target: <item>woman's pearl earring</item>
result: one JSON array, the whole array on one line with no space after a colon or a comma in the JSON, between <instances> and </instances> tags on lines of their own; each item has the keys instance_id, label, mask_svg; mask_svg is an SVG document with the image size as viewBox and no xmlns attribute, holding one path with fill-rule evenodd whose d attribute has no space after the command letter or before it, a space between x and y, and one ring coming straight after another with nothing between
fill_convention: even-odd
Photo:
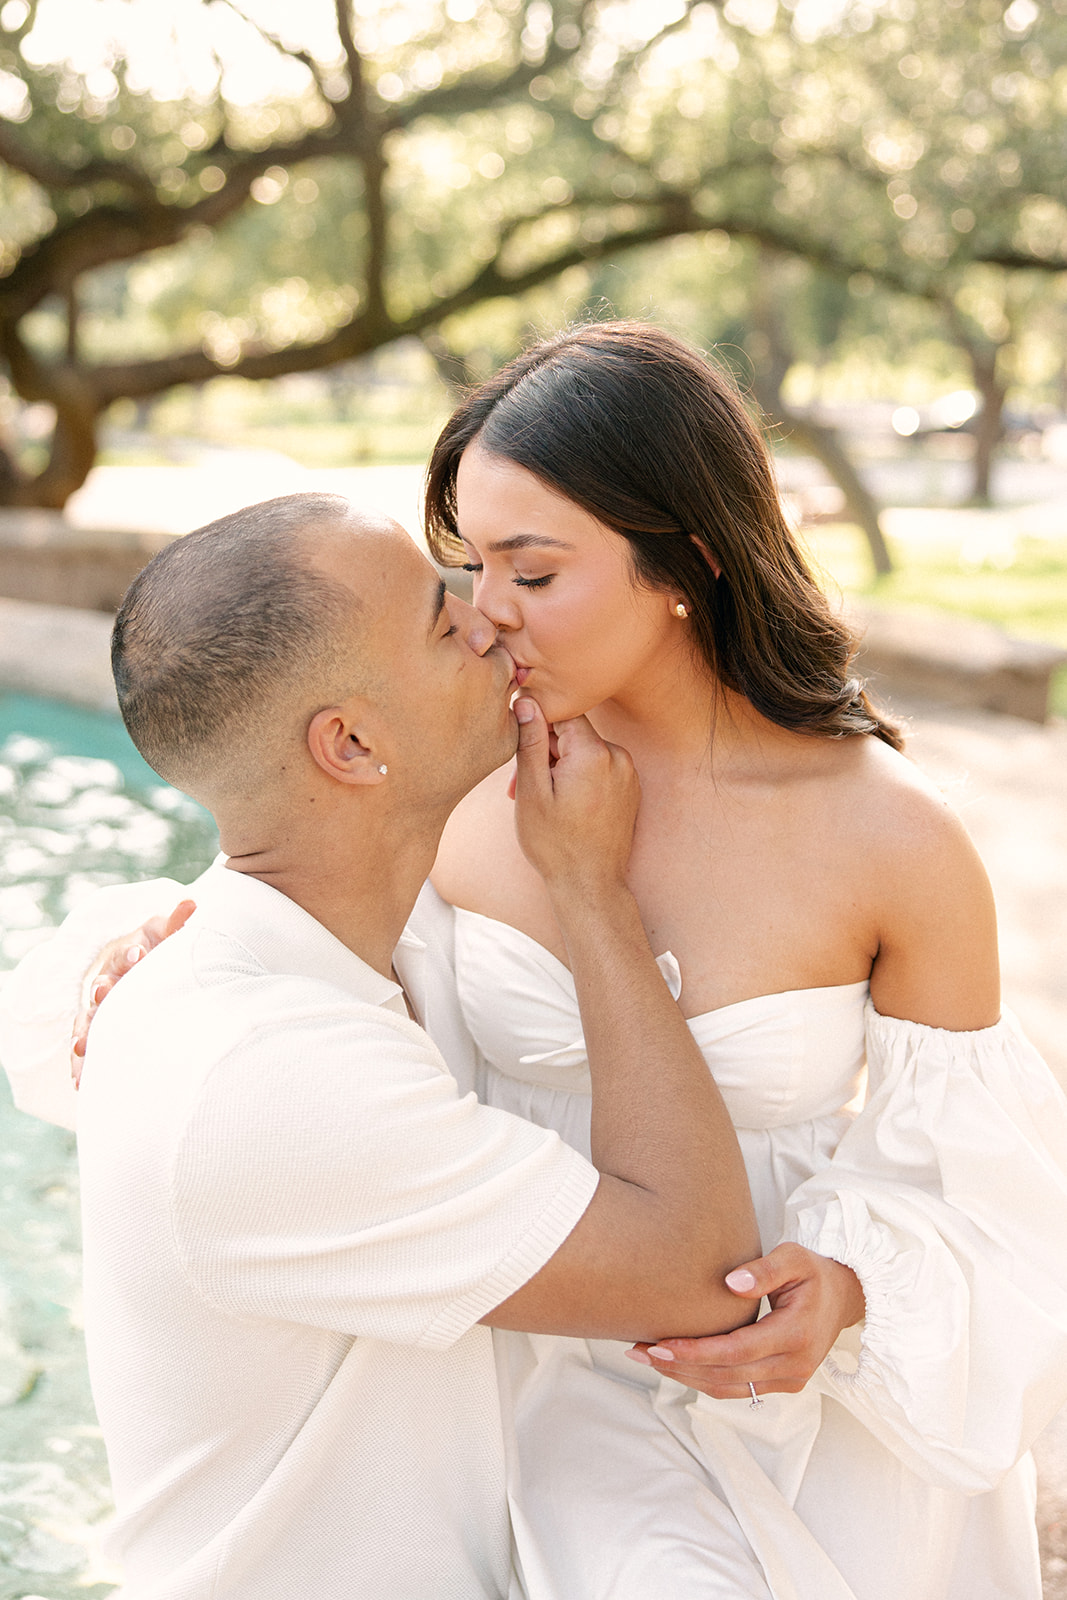
<instances>
[{"instance_id":1,"label":"woman's pearl earring","mask_svg":"<svg viewBox=\"0 0 1067 1600\"><path fill-rule=\"evenodd\" d=\"M378 773L382 775L386 775L388 771L387 765L383 764L379 764L377 768Z\"/></svg>"},{"instance_id":2,"label":"woman's pearl earring","mask_svg":"<svg viewBox=\"0 0 1067 1600\"><path fill-rule=\"evenodd\" d=\"M689 615L688 609L684 602L680 601L674 605L673 610L674 614L681 619L686 619Z\"/></svg>"}]
</instances>

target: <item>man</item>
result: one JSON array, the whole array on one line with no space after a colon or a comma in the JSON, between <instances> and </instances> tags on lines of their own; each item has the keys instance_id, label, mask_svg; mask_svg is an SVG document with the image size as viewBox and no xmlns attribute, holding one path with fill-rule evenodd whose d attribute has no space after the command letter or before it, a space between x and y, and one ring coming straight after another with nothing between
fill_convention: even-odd
<instances>
[{"instance_id":1,"label":"man","mask_svg":"<svg viewBox=\"0 0 1067 1600\"><path fill-rule=\"evenodd\" d=\"M248 509L172 545L134 582L115 627L113 658L121 708L135 742L155 769L212 809L227 859L196 886L197 913L106 997L92 1028L79 1104L89 1365L113 1477L129 1599L481 1600L513 1593L490 1326L628 1339L728 1328L741 1319L722 1274L757 1248L740 1155L718 1093L654 962L624 880L638 792L630 761L581 722L563 725L553 768L545 723L530 700L510 711L511 667L484 618L451 595L397 525L357 516L341 499L302 495ZM520 731L516 798L523 847L547 881L580 994L594 1085L594 1169L554 1135L465 1097L413 1015L448 1036L453 1004L403 931L452 806L513 753ZM115 927L115 891L104 891L99 926ZM94 910L66 936L90 939Z\"/></svg>"}]
</instances>

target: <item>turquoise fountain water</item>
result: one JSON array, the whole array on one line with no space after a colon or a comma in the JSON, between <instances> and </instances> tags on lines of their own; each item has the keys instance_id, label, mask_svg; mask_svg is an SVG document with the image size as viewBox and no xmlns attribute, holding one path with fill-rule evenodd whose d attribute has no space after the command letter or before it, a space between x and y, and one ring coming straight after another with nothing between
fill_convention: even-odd
<instances>
[{"instance_id":1,"label":"turquoise fountain water","mask_svg":"<svg viewBox=\"0 0 1067 1600\"><path fill-rule=\"evenodd\" d=\"M89 1391L79 1313L80 1271L76 1161L73 1136L13 1110L6 1080L0 1073L0 1600L84 1600L109 1594L113 1585L95 1552L96 1536L110 1509L106 1462ZM103 884L162 876L188 882L209 862L218 847L212 821L200 807L164 784L139 757L117 719L27 697L0 694L0 971L12 966L86 895Z\"/></svg>"}]
</instances>

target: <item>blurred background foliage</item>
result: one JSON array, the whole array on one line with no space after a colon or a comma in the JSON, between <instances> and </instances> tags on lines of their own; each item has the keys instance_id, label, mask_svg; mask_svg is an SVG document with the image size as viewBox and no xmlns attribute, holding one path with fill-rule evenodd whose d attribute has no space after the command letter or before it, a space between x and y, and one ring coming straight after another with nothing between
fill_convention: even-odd
<instances>
[{"instance_id":1,"label":"blurred background foliage","mask_svg":"<svg viewBox=\"0 0 1067 1600\"><path fill-rule=\"evenodd\" d=\"M488 374L532 336L587 315L629 314L657 319L728 361L774 427L780 450L816 458L836 489L799 506L809 517L843 516L863 530L875 570L892 567L878 502L931 493L887 480L886 462L943 461L935 494L988 505L998 461L1067 462L1067 0L405 0L52 0L0 0L0 503L62 507L99 456L191 434L272 442L314 465L423 457L458 385Z\"/></svg>"}]
</instances>

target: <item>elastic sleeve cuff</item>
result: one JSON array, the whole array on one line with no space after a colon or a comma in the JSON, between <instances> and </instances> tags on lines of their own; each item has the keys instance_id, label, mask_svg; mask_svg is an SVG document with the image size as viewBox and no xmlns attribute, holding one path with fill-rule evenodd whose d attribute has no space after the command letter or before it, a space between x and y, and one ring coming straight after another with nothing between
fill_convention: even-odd
<instances>
[{"instance_id":1,"label":"elastic sleeve cuff","mask_svg":"<svg viewBox=\"0 0 1067 1600\"><path fill-rule=\"evenodd\" d=\"M864 1210L862 1216L846 1217L846 1209L839 1199L818 1208L802 1212L795 1217L788 1235L799 1245L851 1269L857 1276L865 1297L865 1311L859 1334L860 1348L856 1366L842 1367L832 1349L822 1368L835 1387L869 1393L884 1386L886 1364L891 1358L894 1325L893 1310L911 1285L906 1256L902 1260L898 1243L889 1229L873 1221Z\"/></svg>"}]
</instances>

